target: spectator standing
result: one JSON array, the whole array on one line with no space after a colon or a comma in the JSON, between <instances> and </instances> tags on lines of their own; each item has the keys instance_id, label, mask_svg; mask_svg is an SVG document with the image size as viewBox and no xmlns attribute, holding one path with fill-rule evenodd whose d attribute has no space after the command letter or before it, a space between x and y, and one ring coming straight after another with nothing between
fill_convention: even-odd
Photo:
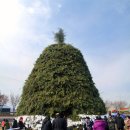
<instances>
[{"instance_id":1,"label":"spectator standing","mask_svg":"<svg viewBox=\"0 0 130 130\"><path fill-rule=\"evenodd\" d=\"M130 130L130 116L127 116L124 122L125 122L125 130Z\"/></svg>"},{"instance_id":2,"label":"spectator standing","mask_svg":"<svg viewBox=\"0 0 130 130\"><path fill-rule=\"evenodd\" d=\"M52 126L53 130L67 130L67 123L66 119L65 119L62 117L61 116L58 112L56 115L56 117L53 121Z\"/></svg>"},{"instance_id":3,"label":"spectator standing","mask_svg":"<svg viewBox=\"0 0 130 130\"><path fill-rule=\"evenodd\" d=\"M104 115L104 120L106 123L106 129L104 130L109 130L108 122L108 118L105 116Z\"/></svg>"},{"instance_id":4,"label":"spectator standing","mask_svg":"<svg viewBox=\"0 0 130 130\"><path fill-rule=\"evenodd\" d=\"M5 119L3 119L2 123L1 121L2 130L6 129L5 128Z\"/></svg>"},{"instance_id":5,"label":"spectator standing","mask_svg":"<svg viewBox=\"0 0 130 130\"><path fill-rule=\"evenodd\" d=\"M83 130L86 130L86 120L85 119L87 118L81 118L81 119Z\"/></svg>"},{"instance_id":6,"label":"spectator standing","mask_svg":"<svg viewBox=\"0 0 130 130\"><path fill-rule=\"evenodd\" d=\"M106 130L106 126L107 126L106 122L99 116L98 117L97 116L93 126L93 130Z\"/></svg>"},{"instance_id":7,"label":"spectator standing","mask_svg":"<svg viewBox=\"0 0 130 130\"><path fill-rule=\"evenodd\" d=\"M90 117L86 117L86 126L87 130L92 130L92 125L93 125L90 119Z\"/></svg>"},{"instance_id":8,"label":"spectator standing","mask_svg":"<svg viewBox=\"0 0 130 130\"><path fill-rule=\"evenodd\" d=\"M116 130L115 127L115 121L114 116L113 118L111 114L108 119L108 122L109 130Z\"/></svg>"},{"instance_id":9,"label":"spectator standing","mask_svg":"<svg viewBox=\"0 0 130 130\"><path fill-rule=\"evenodd\" d=\"M49 116L48 116L43 120L42 125L42 126L41 130L52 130L52 124Z\"/></svg>"},{"instance_id":10,"label":"spectator standing","mask_svg":"<svg viewBox=\"0 0 130 130\"><path fill-rule=\"evenodd\" d=\"M10 125L8 119L6 119L5 124L5 130L10 129Z\"/></svg>"},{"instance_id":11,"label":"spectator standing","mask_svg":"<svg viewBox=\"0 0 130 130\"><path fill-rule=\"evenodd\" d=\"M23 122L23 118L21 116L18 123L18 125L19 129L22 130L24 127L25 129L25 126Z\"/></svg>"},{"instance_id":12,"label":"spectator standing","mask_svg":"<svg viewBox=\"0 0 130 130\"><path fill-rule=\"evenodd\" d=\"M116 127L117 125L117 130L124 130L124 127L125 123L124 125L124 120L120 115L118 112L117 115L115 119Z\"/></svg>"},{"instance_id":13,"label":"spectator standing","mask_svg":"<svg viewBox=\"0 0 130 130\"><path fill-rule=\"evenodd\" d=\"M13 122L12 128L18 128L18 124L16 119L14 119Z\"/></svg>"}]
</instances>

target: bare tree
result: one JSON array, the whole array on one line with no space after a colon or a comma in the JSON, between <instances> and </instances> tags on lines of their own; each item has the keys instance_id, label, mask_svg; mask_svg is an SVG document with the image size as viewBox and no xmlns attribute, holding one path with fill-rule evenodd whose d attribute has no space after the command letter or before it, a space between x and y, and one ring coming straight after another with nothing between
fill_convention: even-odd
<instances>
[{"instance_id":1,"label":"bare tree","mask_svg":"<svg viewBox=\"0 0 130 130\"><path fill-rule=\"evenodd\" d=\"M112 106L112 102L108 100L105 101L105 105L107 112Z\"/></svg>"},{"instance_id":2,"label":"bare tree","mask_svg":"<svg viewBox=\"0 0 130 130\"><path fill-rule=\"evenodd\" d=\"M2 109L4 105L8 102L8 96L5 95L0 92L0 112L2 112Z\"/></svg>"},{"instance_id":3,"label":"bare tree","mask_svg":"<svg viewBox=\"0 0 130 130\"><path fill-rule=\"evenodd\" d=\"M16 96L14 93L11 93L10 96L10 102L13 108L13 112L15 112L16 106L18 105L20 98L21 97L17 94Z\"/></svg>"},{"instance_id":4,"label":"bare tree","mask_svg":"<svg viewBox=\"0 0 130 130\"><path fill-rule=\"evenodd\" d=\"M119 109L124 107L128 104L127 103L126 101L116 101L112 102L112 103L116 110L120 110Z\"/></svg>"}]
</instances>

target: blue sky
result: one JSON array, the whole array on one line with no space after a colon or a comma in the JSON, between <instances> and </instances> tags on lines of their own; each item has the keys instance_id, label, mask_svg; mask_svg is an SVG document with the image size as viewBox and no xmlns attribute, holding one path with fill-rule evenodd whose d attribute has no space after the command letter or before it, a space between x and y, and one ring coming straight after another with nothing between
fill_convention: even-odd
<instances>
[{"instance_id":1,"label":"blue sky","mask_svg":"<svg viewBox=\"0 0 130 130\"><path fill-rule=\"evenodd\" d=\"M100 93L101 97L105 100L123 100L130 101L129 92L130 94L130 73L129 75L130 67L130 1L128 0L70 0L27 0L0 0L0 88L1 92L6 94L15 93L21 94L24 83L31 71L36 60L45 48L49 45L54 43L54 34L58 29L59 27L63 28L66 35L66 43L69 43L76 47L81 51L88 66L92 75L94 81Z\"/></svg>"}]
</instances>

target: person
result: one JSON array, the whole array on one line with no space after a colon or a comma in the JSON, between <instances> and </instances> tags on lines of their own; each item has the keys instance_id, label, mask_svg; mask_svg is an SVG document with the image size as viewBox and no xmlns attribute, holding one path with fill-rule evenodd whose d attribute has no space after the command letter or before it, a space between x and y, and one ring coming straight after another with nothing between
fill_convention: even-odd
<instances>
[{"instance_id":1,"label":"person","mask_svg":"<svg viewBox=\"0 0 130 130\"><path fill-rule=\"evenodd\" d=\"M2 130L4 130L5 126L5 119L3 119L2 123L1 121Z\"/></svg>"},{"instance_id":2,"label":"person","mask_svg":"<svg viewBox=\"0 0 130 130\"><path fill-rule=\"evenodd\" d=\"M117 130L124 130L124 125L125 127L124 120L120 115L118 112L117 115L115 119L116 127L117 125Z\"/></svg>"},{"instance_id":3,"label":"person","mask_svg":"<svg viewBox=\"0 0 130 130\"><path fill-rule=\"evenodd\" d=\"M106 122L100 117L102 116L97 116L93 126L93 130L106 130L106 126L107 126Z\"/></svg>"},{"instance_id":4,"label":"person","mask_svg":"<svg viewBox=\"0 0 130 130\"><path fill-rule=\"evenodd\" d=\"M13 123L12 128L18 128L18 124L16 119L13 119Z\"/></svg>"},{"instance_id":5,"label":"person","mask_svg":"<svg viewBox=\"0 0 130 130\"><path fill-rule=\"evenodd\" d=\"M115 130L115 120L112 116L111 114L110 117L109 115L107 122L108 120L108 124L109 130Z\"/></svg>"},{"instance_id":6,"label":"person","mask_svg":"<svg viewBox=\"0 0 130 130\"><path fill-rule=\"evenodd\" d=\"M10 129L10 125L8 119L6 119L5 122L5 130Z\"/></svg>"},{"instance_id":7,"label":"person","mask_svg":"<svg viewBox=\"0 0 130 130\"><path fill-rule=\"evenodd\" d=\"M61 116L62 115L58 113L57 112L56 117L53 121L52 126L53 130L67 130L67 121Z\"/></svg>"},{"instance_id":8,"label":"person","mask_svg":"<svg viewBox=\"0 0 130 130\"><path fill-rule=\"evenodd\" d=\"M108 121L108 120L107 116L104 116L104 120L106 123L106 130L109 130Z\"/></svg>"},{"instance_id":9,"label":"person","mask_svg":"<svg viewBox=\"0 0 130 130\"><path fill-rule=\"evenodd\" d=\"M85 119L87 118L81 118L81 119L83 130L86 130L86 120Z\"/></svg>"},{"instance_id":10,"label":"person","mask_svg":"<svg viewBox=\"0 0 130 130\"><path fill-rule=\"evenodd\" d=\"M21 130L21 129L25 128L25 126L23 122L23 117L20 117L18 124L19 129Z\"/></svg>"},{"instance_id":11,"label":"person","mask_svg":"<svg viewBox=\"0 0 130 130\"><path fill-rule=\"evenodd\" d=\"M41 130L52 130L52 124L49 116L46 116L42 123L42 125Z\"/></svg>"},{"instance_id":12,"label":"person","mask_svg":"<svg viewBox=\"0 0 130 130\"><path fill-rule=\"evenodd\" d=\"M90 117L86 117L86 129L88 130L92 130L92 125L93 125L90 119Z\"/></svg>"},{"instance_id":13,"label":"person","mask_svg":"<svg viewBox=\"0 0 130 130\"><path fill-rule=\"evenodd\" d=\"M125 130L130 130L130 116L127 116L124 122L125 124Z\"/></svg>"}]
</instances>

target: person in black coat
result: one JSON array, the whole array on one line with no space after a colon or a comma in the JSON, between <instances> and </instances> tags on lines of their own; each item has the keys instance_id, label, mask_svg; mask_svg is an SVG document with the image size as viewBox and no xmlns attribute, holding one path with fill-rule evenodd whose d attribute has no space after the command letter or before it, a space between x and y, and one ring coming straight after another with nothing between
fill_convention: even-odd
<instances>
[{"instance_id":1,"label":"person in black coat","mask_svg":"<svg viewBox=\"0 0 130 130\"><path fill-rule=\"evenodd\" d=\"M19 129L22 130L24 127L25 129L25 126L23 122L23 118L21 116L18 123L18 125Z\"/></svg>"},{"instance_id":2,"label":"person in black coat","mask_svg":"<svg viewBox=\"0 0 130 130\"><path fill-rule=\"evenodd\" d=\"M18 128L18 124L16 119L14 119L13 122L12 128Z\"/></svg>"},{"instance_id":3,"label":"person in black coat","mask_svg":"<svg viewBox=\"0 0 130 130\"><path fill-rule=\"evenodd\" d=\"M52 124L49 116L48 116L43 120L41 130L52 130Z\"/></svg>"},{"instance_id":4,"label":"person in black coat","mask_svg":"<svg viewBox=\"0 0 130 130\"><path fill-rule=\"evenodd\" d=\"M62 118L60 114L58 112L56 115L56 118L54 119L52 124L53 130L67 130L67 122L65 118Z\"/></svg>"},{"instance_id":5,"label":"person in black coat","mask_svg":"<svg viewBox=\"0 0 130 130\"><path fill-rule=\"evenodd\" d=\"M120 115L118 112L116 119L115 117L115 122L117 126L117 129L120 130L124 130L124 124L125 126L124 121L124 120Z\"/></svg>"}]
</instances>

